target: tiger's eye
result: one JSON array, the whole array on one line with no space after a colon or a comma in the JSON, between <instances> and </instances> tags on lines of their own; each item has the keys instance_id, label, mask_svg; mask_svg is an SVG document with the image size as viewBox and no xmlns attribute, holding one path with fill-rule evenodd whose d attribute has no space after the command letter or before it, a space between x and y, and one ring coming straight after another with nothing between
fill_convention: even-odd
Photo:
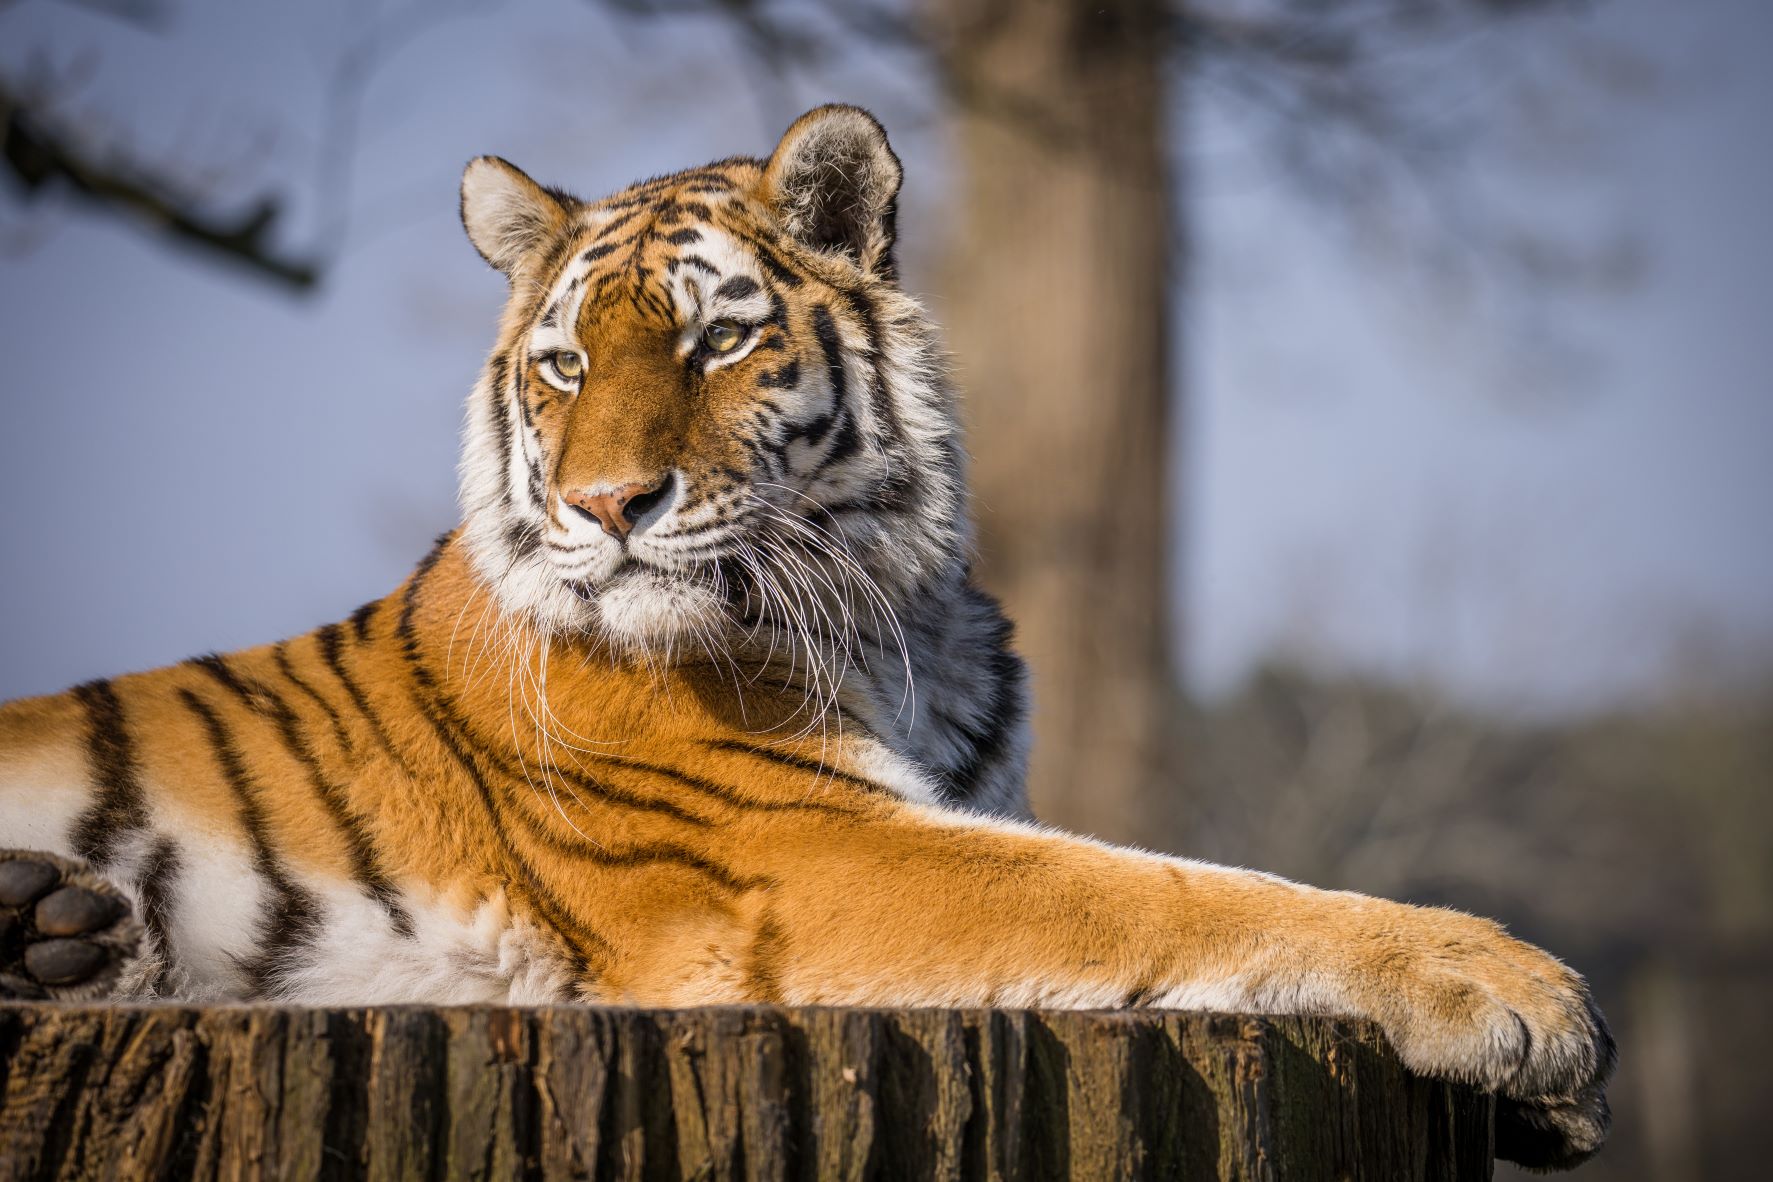
<instances>
[{"instance_id":1,"label":"tiger's eye","mask_svg":"<svg viewBox=\"0 0 1773 1182\"><path fill-rule=\"evenodd\" d=\"M583 367L582 358L576 353L568 351L559 351L551 355L550 362L555 370L560 376L569 380L575 380L581 375Z\"/></svg>"},{"instance_id":2,"label":"tiger's eye","mask_svg":"<svg viewBox=\"0 0 1773 1182\"><path fill-rule=\"evenodd\" d=\"M705 327L703 334L703 341L710 350L720 353L730 352L740 344L745 335L741 326L732 320L723 319L712 322Z\"/></svg>"}]
</instances>

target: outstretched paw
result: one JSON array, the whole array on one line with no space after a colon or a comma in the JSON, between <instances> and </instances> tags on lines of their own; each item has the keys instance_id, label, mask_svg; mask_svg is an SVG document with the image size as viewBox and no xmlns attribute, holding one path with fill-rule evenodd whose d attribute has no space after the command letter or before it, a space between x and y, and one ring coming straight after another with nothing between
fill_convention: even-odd
<instances>
[{"instance_id":1,"label":"outstretched paw","mask_svg":"<svg viewBox=\"0 0 1773 1182\"><path fill-rule=\"evenodd\" d=\"M1512 938L1493 922L1451 911L1411 908L1389 913L1375 944L1384 953L1371 961L1384 1027L1406 1064L1423 1073L1474 1084L1499 1094L1496 1155L1535 1169L1568 1169L1594 1154L1606 1136L1609 1118L1604 1089L1616 1061L1613 1041L1583 979L1542 950Z\"/></svg>"},{"instance_id":2,"label":"outstretched paw","mask_svg":"<svg viewBox=\"0 0 1773 1182\"><path fill-rule=\"evenodd\" d=\"M0 999L77 1001L102 996L114 985L123 967L135 956L142 931L123 895L79 862L36 851L0 850Z\"/></svg>"}]
</instances>

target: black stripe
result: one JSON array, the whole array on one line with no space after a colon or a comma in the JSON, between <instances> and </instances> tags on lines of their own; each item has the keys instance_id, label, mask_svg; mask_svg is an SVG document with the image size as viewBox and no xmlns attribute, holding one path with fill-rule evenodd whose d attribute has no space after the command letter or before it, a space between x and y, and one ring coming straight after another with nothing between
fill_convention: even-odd
<instances>
[{"instance_id":1,"label":"black stripe","mask_svg":"<svg viewBox=\"0 0 1773 1182\"><path fill-rule=\"evenodd\" d=\"M715 182L711 181L682 186L681 192L691 194L723 195L732 192L736 186L730 181Z\"/></svg>"},{"instance_id":2,"label":"black stripe","mask_svg":"<svg viewBox=\"0 0 1773 1182\"><path fill-rule=\"evenodd\" d=\"M610 292L621 284L624 278L624 272L618 268L599 276L585 302L586 306L597 307L603 306L611 302Z\"/></svg>"},{"instance_id":3,"label":"black stripe","mask_svg":"<svg viewBox=\"0 0 1773 1182\"><path fill-rule=\"evenodd\" d=\"M274 659L282 676L317 705L326 717L341 751L347 754L354 754L354 744L338 713L332 704L299 675L295 671L288 655L288 641L278 641L272 649Z\"/></svg>"},{"instance_id":4,"label":"black stripe","mask_svg":"<svg viewBox=\"0 0 1773 1182\"><path fill-rule=\"evenodd\" d=\"M861 322L867 349L871 357L874 381L871 393L871 404L881 428L895 444L903 442L903 430L898 418L896 407L892 403L887 371L887 359L881 347L881 335L874 305L865 292L857 290L845 292L845 297L851 311Z\"/></svg>"},{"instance_id":5,"label":"black stripe","mask_svg":"<svg viewBox=\"0 0 1773 1182\"><path fill-rule=\"evenodd\" d=\"M951 793L964 802L980 788L979 780L986 769L1001 758L1025 709L1024 699L1025 667L1012 650L1013 628L996 603L982 592L969 586L966 593L975 604L987 607L996 619L989 641L993 647L987 666L991 682L983 725L959 728L973 750L959 767L941 773Z\"/></svg>"},{"instance_id":6,"label":"black stripe","mask_svg":"<svg viewBox=\"0 0 1773 1182\"><path fill-rule=\"evenodd\" d=\"M87 746L95 798L75 823L71 838L72 850L96 869L103 869L116 854L118 842L146 825L146 811L136 766L136 752L113 684L100 678L73 688L72 695L85 709L88 717Z\"/></svg>"},{"instance_id":7,"label":"black stripe","mask_svg":"<svg viewBox=\"0 0 1773 1182\"><path fill-rule=\"evenodd\" d=\"M595 236L600 240L616 233L633 221L637 214L638 210L632 210L617 216L598 228ZM599 254L600 247L593 247L591 251L586 252L586 261L593 262L607 254L609 250L603 250Z\"/></svg>"},{"instance_id":8,"label":"black stripe","mask_svg":"<svg viewBox=\"0 0 1773 1182\"><path fill-rule=\"evenodd\" d=\"M642 280L637 280L636 292L638 302L657 316L667 322L674 321L675 311L673 304L649 286L641 286Z\"/></svg>"},{"instance_id":9,"label":"black stripe","mask_svg":"<svg viewBox=\"0 0 1773 1182\"><path fill-rule=\"evenodd\" d=\"M815 336L820 346L832 386L834 404L845 405L848 379L842 355L841 344L834 320L828 308L820 304L814 308L812 314Z\"/></svg>"},{"instance_id":10,"label":"black stripe","mask_svg":"<svg viewBox=\"0 0 1773 1182\"><path fill-rule=\"evenodd\" d=\"M786 389L798 386L800 381L800 365L798 359L791 359L778 370L770 371L759 376L758 385L764 388Z\"/></svg>"},{"instance_id":11,"label":"black stripe","mask_svg":"<svg viewBox=\"0 0 1773 1182\"><path fill-rule=\"evenodd\" d=\"M513 399L520 414L521 421L525 429L531 431L535 429L530 400L527 396L527 388L524 382L526 371L520 368L518 372L518 377L514 384Z\"/></svg>"},{"instance_id":12,"label":"black stripe","mask_svg":"<svg viewBox=\"0 0 1773 1182\"><path fill-rule=\"evenodd\" d=\"M1127 1009L1146 1007L1152 1003L1160 993L1158 983L1154 981L1145 981L1131 988L1124 996L1118 1008Z\"/></svg>"},{"instance_id":13,"label":"black stripe","mask_svg":"<svg viewBox=\"0 0 1773 1182\"><path fill-rule=\"evenodd\" d=\"M683 787L736 808L762 812L812 812L847 816L854 815L855 810L831 802L803 800L783 801L757 801L740 796L734 789L671 767L623 757L588 754L588 758L667 779ZM826 773L845 778L842 773ZM809 763L802 766L809 768L817 766ZM749 753L751 748L740 747Z\"/></svg>"},{"instance_id":14,"label":"black stripe","mask_svg":"<svg viewBox=\"0 0 1773 1182\"><path fill-rule=\"evenodd\" d=\"M506 399L505 387L509 377L509 364L506 355L501 354L492 361L491 378L488 384L489 400L489 411L493 416L496 427L500 460L500 486L504 504L509 508L514 500L509 476L514 445L513 428Z\"/></svg>"},{"instance_id":15,"label":"black stripe","mask_svg":"<svg viewBox=\"0 0 1773 1182\"><path fill-rule=\"evenodd\" d=\"M710 262L700 256L692 255L684 255L672 259L666 266L667 272L674 274L681 268L686 267L694 269L711 276L718 277L720 273Z\"/></svg>"},{"instance_id":16,"label":"black stripe","mask_svg":"<svg viewBox=\"0 0 1773 1182\"><path fill-rule=\"evenodd\" d=\"M522 880L508 885L519 889L527 896L545 923L554 928L575 952L575 970L582 976L590 974L590 959L576 937L583 936L606 958L613 953L613 946L597 932L571 914L564 904L543 885L539 875L513 844L483 770L470 752L464 750L441 722L427 707L427 703L415 690L410 699L414 709L429 725L434 735L465 774L476 791L494 838Z\"/></svg>"},{"instance_id":17,"label":"black stripe","mask_svg":"<svg viewBox=\"0 0 1773 1182\"><path fill-rule=\"evenodd\" d=\"M575 968L580 976L590 975L589 959L576 937L585 937L606 959L614 950L606 939L572 914L542 883L536 871L513 845L482 769L470 751L465 751L429 705L439 694L430 671L416 660L418 644L413 625L418 591L443 552L450 535L445 534L415 570L403 593L403 607L397 629L415 683L409 697L415 712L427 722L433 734L474 787L494 837L521 879L508 885L527 896L545 923L553 927L575 952Z\"/></svg>"},{"instance_id":18,"label":"black stripe","mask_svg":"<svg viewBox=\"0 0 1773 1182\"><path fill-rule=\"evenodd\" d=\"M770 467L769 458L758 443L746 436L740 435L733 439L747 455L751 461L754 469L764 470L766 474L775 475Z\"/></svg>"},{"instance_id":19,"label":"black stripe","mask_svg":"<svg viewBox=\"0 0 1773 1182\"><path fill-rule=\"evenodd\" d=\"M344 840L353 879L388 915L392 929L404 938L414 935L411 917L400 902L398 891L379 863L372 840L362 821L350 807L344 791L327 777L315 752L302 735L299 718L291 708L262 682L238 675L221 656L210 655L191 662L211 675L255 714L269 719L276 727L285 747L303 768L315 794Z\"/></svg>"},{"instance_id":20,"label":"black stripe","mask_svg":"<svg viewBox=\"0 0 1773 1182\"><path fill-rule=\"evenodd\" d=\"M441 724L465 750L504 781L509 792L530 787L534 777L520 758L505 755L477 736L469 722L463 718L437 686L436 676L426 663L408 624L403 623L401 630L406 657L416 679L426 690L434 725ZM641 761L582 752L582 756L606 764L667 778L679 785L733 807L761 811L813 811L846 814L849 810L822 802L764 802L745 799L726 787L671 768ZM636 794L591 776L578 769L557 766L550 770L570 788L596 797L612 805L668 816L701 829L715 824L714 820L686 809L673 801Z\"/></svg>"},{"instance_id":21,"label":"black stripe","mask_svg":"<svg viewBox=\"0 0 1773 1182\"><path fill-rule=\"evenodd\" d=\"M869 503L871 508L879 512L909 514L914 513L922 487L903 466L877 486Z\"/></svg>"},{"instance_id":22,"label":"black stripe","mask_svg":"<svg viewBox=\"0 0 1773 1182\"><path fill-rule=\"evenodd\" d=\"M418 649L415 621L418 593L443 555L452 535L447 532L436 539L431 550L419 561L402 592L402 609L395 629L403 650L409 658L416 656ZM422 682L428 690L434 686L429 669L415 668L415 672L422 674Z\"/></svg>"},{"instance_id":23,"label":"black stripe","mask_svg":"<svg viewBox=\"0 0 1773 1182\"><path fill-rule=\"evenodd\" d=\"M573 920L572 932L561 922L566 910L540 883L534 870L511 845L488 788L474 764L444 733L438 721L424 709L416 692L408 695L411 706L430 725L435 737L463 771L477 791L495 838L524 880L510 885L526 895L545 922L554 926L570 947L574 945L573 932L583 933L607 955L613 949L598 933ZM371 727L380 746L409 781L418 782L410 764L394 743L383 721L342 663L340 625L329 624L317 632L323 658ZM582 950L574 946L574 969L582 976L589 975L588 961Z\"/></svg>"},{"instance_id":24,"label":"black stripe","mask_svg":"<svg viewBox=\"0 0 1773 1182\"><path fill-rule=\"evenodd\" d=\"M461 744L507 783L508 790L515 792L519 784L529 787L534 777L521 762L521 755L516 762L498 752L474 735L470 726L444 697L431 688L431 705L442 722ZM594 779L576 770L556 766L552 771L571 789L591 794L608 803L636 810L660 814L697 827L710 827L714 820L689 811L671 801L636 795ZM426 684L435 687L434 679Z\"/></svg>"},{"instance_id":25,"label":"black stripe","mask_svg":"<svg viewBox=\"0 0 1773 1182\"><path fill-rule=\"evenodd\" d=\"M240 963L260 997L273 993L297 954L313 937L320 917L317 901L305 888L292 880L272 847L268 824L258 800L261 789L251 778L233 738L215 711L194 692L183 688L179 692L182 702L202 723L225 780L235 796L241 824L253 853L254 870L269 884L275 896L260 921L260 950Z\"/></svg>"},{"instance_id":26,"label":"black stripe","mask_svg":"<svg viewBox=\"0 0 1773 1182\"><path fill-rule=\"evenodd\" d=\"M748 276L738 275L727 279L718 286L713 294L717 297L738 301L761 290L757 281Z\"/></svg>"},{"instance_id":27,"label":"black stripe","mask_svg":"<svg viewBox=\"0 0 1773 1182\"><path fill-rule=\"evenodd\" d=\"M750 986L750 1001L775 1004L781 1001L780 968L785 952L785 934L767 909L760 918L748 959L747 981Z\"/></svg>"},{"instance_id":28,"label":"black stripe","mask_svg":"<svg viewBox=\"0 0 1773 1182\"><path fill-rule=\"evenodd\" d=\"M150 986L155 996L167 996L169 980L176 968L171 934L172 912L180 865L177 849L171 839L162 836L151 846L138 871L135 883L141 906L141 919L158 953L159 961L155 977Z\"/></svg>"},{"instance_id":29,"label":"black stripe","mask_svg":"<svg viewBox=\"0 0 1773 1182\"><path fill-rule=\"evenodd\" d=\"M371 622L379 605L379 601L369 601L353 611L349 618L356 638L359 643L367 641Z\"/></svg>"},{"instance_id":30,"label":"black stripe","mask_svg":"<svg viewBox=\"0 0 1773 1182\"><path fill-rule=\"evenodd\" d=\"M807 282L807 278L769 244L768 233L758 225L748 225L745 240L773 279L786 287L799 287Z\"/></svg>"},{"instance_id":31,"label":"black stripe","mask_svg":"<svg viewBox=\"0 0 1773 1182\"><path fill-rule=\"evenodd\" d=\"M409 779L414 778L411 769L404 761L392 743L377 713L371 708L364 693L344 667L342 656L343 629L341 624L334 623L323 626L315 634L322 659L346 691L354 706L370 725L379 745Z\"/></svg>"},{"instance_id":32,"label":"black stripe","mask_svg":"<svg viewBox=\"0 0 1773 1182\"><path fill-rule=\"evenodd\" d=\"M676 866L702 874L727 891L737 893L774 885L774 881L766 876L740 877L727 867L677 843L670 842L654 843L617 850L565 835L525 810L517 810L518 821L530 838L546 846L552 853L612 869L633 869L657 865Z\"/></svg>"},{"instance_id":33,"label":"black stripe","mask_svg":"<svg viewBox=\"0 0 1773 1182\"><path fill-rule=\"evenodd\" d=\"M839 426L830 450L815 468L811 475L816 477L822 474L830 467L848 458L856 452L860 445L860 437L854 416L850 413L848 407L839 407Z\"/></svg>"},{"instance_id":34,"label":"black stripe","mask_svg":"<svg viewBox=\"0 0 1773 1182\"><path fill-rule=\"evenodd\" d=\"M804 278L778 255L760 240L752 239L751 243L757 256L771 276L784 286L791 288L797 288L803 285Z\"/></svg>"},{"instance_id":35,"label":"black stripe","mask_svg":"<svg viewBox=\"0 0 1773 1182\"><path fill-rule=\"evenodd\" d=\"M570 234L554 238L541 263L536 269L538 274L556 274L577 247L578 237ZM524 308L524 319L533 318L549 295L548 288L538 284L533 288Z\"/></svg>"},{"instance_id":36,"label":"black stripe","mask_svg":"<svg viewBox=\"0 0 1773 1182\"><path fill-rule=\"evenodd\" d=\"M513 521L506 525L503 535L507 548L516 556L527 555L543 543L544 537L540 526L530 521Z\"/></svg>"},{"instance_id":37,"label":"black stripe","mask_svg":"<svg viewBox=\"0 0 1773 1182\"><path fill-rule=\"evenodd\" d=\"M735 740L704 740L708 745L720 750L740 753L766 760L780 766L792 768L835 780L872 793L891 792L884 786L801 757L784 752Z\"/></svg>"}]
</instances>

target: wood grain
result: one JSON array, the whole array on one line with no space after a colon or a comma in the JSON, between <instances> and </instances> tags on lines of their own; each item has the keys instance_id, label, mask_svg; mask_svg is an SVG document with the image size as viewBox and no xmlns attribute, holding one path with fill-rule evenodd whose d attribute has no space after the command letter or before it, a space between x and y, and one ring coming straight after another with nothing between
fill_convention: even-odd
<instances>
[{"instance_id":1,"label":"wood grain","mask_svg":"<svg viewBox=\"0 0 1773 1182\"><path fill-rule=\"evenodd\" d=\"M1490 1178L1494 1105L1488 1096L1408 1075L1373 1028L1353 1022L1154 1012L1093 1013L725 1009L658 1011L595 1008L318 1010L274 1008L72 1007L0 1004L0 1179L1042 1179L1268 1179L1472 1180Z\"/></svg>"}]
</instances>

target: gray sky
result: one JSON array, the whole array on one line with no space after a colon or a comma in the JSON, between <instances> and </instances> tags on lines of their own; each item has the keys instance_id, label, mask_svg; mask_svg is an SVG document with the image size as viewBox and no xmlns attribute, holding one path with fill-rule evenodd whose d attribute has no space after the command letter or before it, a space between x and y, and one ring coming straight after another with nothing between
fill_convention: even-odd
<instances>
[{"instance_id":1,"label":"gray sky","mask_svg":"<svg viewBox=\"0 0 1773 1182\"><path fill-rule=\"evenodd\" d=\"M1603 295L1552 290L1467 299L1365 244L1255 160L1214 106L1196 108L1182 162L1195 187L1193 284L1184 319L1184 651L1196 687L1223 690L1269 652L1423 681L1511 709L1586 709L1643 697L1673 678L1773 664L1773 552L1764 520L1773 501L1773 351L1766 328L1773 179L1763 122L1773 96L1764 58L1773 19L1753 0L1673 6L1643 0L1602 6L1593 27L1558 25L1556 38L1603 33L1652 57L1661 79L1654 94L1592 111L1578 150L1537 153L1499 135L1480 161L1502 207L1587 228L1624 226L1648 260L1638 283ZM497 152L546 180L594 195L638 177L737 152L763 152L803 106L840 98L882 110L910 167L903 233L911 265L940 245L941 147L919 119L921 82L866 54L827 77L764 78L716 23L625 25L576 0L517 0L421 29L377 65L364 101L345 248L316 298L297 299L78 211L0 204L0 335L8 428L0 434L0 552L5 558L0 698L310 629L391 588L453 516L453 464L460 403L490 342L503 284L469 249L455 220L457 174L468 157ZM66 4L30 0L0 12L0 62L13 77L36 55L67 79L89 58L91 78L66 88L68 111L121 131L140 155L218 166L227 192L314 191L332 61L371 26L358 4L256 5L187 0L164 35L143 34ZM310 200L295 207L286 237L293 250L315 240L331 215ZM275 136L262 160L247 150L259 130Z\"/></svg>"},{"instance_id":2,"label":"gray sky","mask_svg":"<svg viewBox=\"0 0 1773 1182\"><path fill-rule=\"evenodd\" d=\"M1643 277L1616 293L1517 288L1505 310L1457 298L1338 237L1297 190L1245 165L1220 133L1199 209L1200 286L1191 363L1192 666L1198 683L1225 685L1255 653L1278 646L1325 664L1440 682L1504 707L1578 707L1639 697L1665 682L1764 670L1773 656L1773 361L1768 305L1773 273L1773 153L1766 123L1773 114L1773 6L1753 0L1672 5L1639 0L1595 5L1595 22L1552 25L1548 37L1615 43L1643 55L1659 75L1649 94L1606 102L1581 85L1546 95L1547 120L1577 129L1561 139L1487 145L1477 168L1518 216L1571 227L1574 237L1629 233L1644 251ZM1575 357L1563 365L1532 361L1534 339Z\"/></svg>"}]
</instances>

